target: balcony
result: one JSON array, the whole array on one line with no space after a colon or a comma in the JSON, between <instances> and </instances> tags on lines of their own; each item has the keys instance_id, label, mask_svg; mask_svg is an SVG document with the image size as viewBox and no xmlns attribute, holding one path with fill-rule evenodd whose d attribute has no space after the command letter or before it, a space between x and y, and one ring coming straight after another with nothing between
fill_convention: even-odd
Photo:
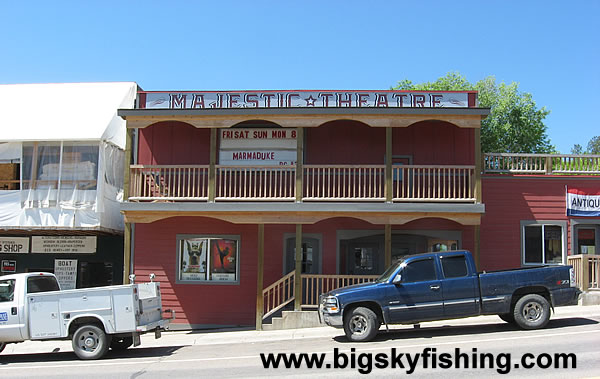
<instances>
[{"instance_id":1,"label":"balcony","mask_svg":"<svg viewBox=\"0 0 600 379\"><path fill-rule=\"evenodd\" d=\"M476 203L475 182L475 166L394 165L386 181L386 165L303 165L301 175L297 175L296 166L235 166L215 165L212 173L210 165L131 165L129 201L186 201L205 202L210 201L221 202L236 201L361 202L447 202Z\"/></svg>"},{"instance_id":2,"label":"balcony","mask_svg":"<svg viewBox=\"0 0 600 379\"><path fill-rule=\"evenodd\" d=\"M505 153L486 153L484 157L483 167L484 173L495 174L531 174L554 175L600 175L600 155L573 155L551 154L527 154Z\"/></svg>"}]
</instances>

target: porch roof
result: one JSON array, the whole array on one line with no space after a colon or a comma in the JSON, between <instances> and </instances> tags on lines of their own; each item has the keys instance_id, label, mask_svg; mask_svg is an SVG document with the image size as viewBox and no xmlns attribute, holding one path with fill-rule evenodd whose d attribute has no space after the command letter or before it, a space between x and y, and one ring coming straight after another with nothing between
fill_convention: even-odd
<instances>
[{"instance_id":1,"label":"porch roof","mask_svg":"<svg viewBox=\"0 0 600 379\"><path fill-rule=\"evenodd\" d=\"M125 222L136 223L148 223L167 218L181 216L195 216L215 218L239 224L312 224L326 219L338 217L348 217L360 219L377 225L394 224L403 224L420 218L442 218L451 220L464 225L480 225L480 217L485 211L485 204L443 203L349 203L345 202L333 203L287 203L237 202L215 203L191 202L123 202L121 206L121 211L125 217Z\"/></svg>"},{"instance_id":2,"label":"porch roof","mask_svg":"<svg viewBox=\"0 0 600 379\"><path fill-rule=\"evenodd\" d=\"M165 121L178 121L187 123L199 128L227 128L250 119L259 119L276 123L284 127L317 127L326 122L343 119L363 122L374 127L407 127L417 122L432 120L445 121L456 125L462 128L481 128L481 120L490 114L490 108L382 108L367 107L363 108L241 108L219 109L118 109L118 115L127 121L127 128L144 128L155 123Z\"/></svg>"}]
</instances>

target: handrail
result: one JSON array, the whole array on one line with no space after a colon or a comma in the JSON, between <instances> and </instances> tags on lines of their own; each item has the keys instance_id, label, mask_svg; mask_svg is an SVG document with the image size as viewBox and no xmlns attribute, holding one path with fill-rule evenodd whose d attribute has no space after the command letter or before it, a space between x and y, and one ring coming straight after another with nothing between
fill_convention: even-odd
<instances>
[{"instance_id":1,"label":"handrail","mask_svg":"<svg viewBox=\"0 0 600 379\"><path fill-rule=\"evenodd\" d=\"M544 174L549 175L553 174L590 175L600 175L600 155L547 154L507 153L485 153L483 156L483 167L484 173L517 174Z\"/></svg>"},{"instance_id":2,"label":"handrail","mask_svg":"<svg viewBox=\"0 0 600 379\"><path fill-rule=\"evenodd\" d=\"M295 271L292 271L263 290L262 294L263 298L263 306L264 312L262 318L265 319L291 302L295 300L294 290Z\"/></svg>"},{"instance_id":3,"label":"handrail","mask_svg":"<svg viewBox=\"0 0 600 379\"><path fill-rule=\"evenodd\" d=\"M302 297L302 307L307 308L317 308L320 295L341 287L373 281L379 277L379 275L338 275L316 274L302 274L301 276L303 292Z\"/></svg>"},{"instance_id":4,"label":"handrail","mask_svg":"<svg viewBox=\"0 0 600 379\"><path fill-rule=\"evenodd\" d=\"M579 254L577 255L572 255L567 257L568 264L572 266L575 272L575 276L577 285L582 291L586 291L590 289L600 289L600 255Z\"/></svg>"}]
</instances>

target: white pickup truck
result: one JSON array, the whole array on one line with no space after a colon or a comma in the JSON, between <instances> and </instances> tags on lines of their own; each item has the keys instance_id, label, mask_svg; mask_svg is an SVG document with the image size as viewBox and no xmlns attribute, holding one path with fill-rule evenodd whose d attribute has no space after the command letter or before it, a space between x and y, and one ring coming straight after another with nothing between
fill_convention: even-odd
<instances>
[{"instance_id":1,"label":"white pickup truck","mask_svg":"<svg viewBox=\"0 0 600 379\"><path fill-rule=\"evenodd\" d=\"M0 353L8 343L16 343L30 340L71 339L74 352L81 359L99 359L107 353L108 349L119 350L140 344L140 335L154 330L156 338L160 338L162 330L168 329L169 321L175 317L173 311L170 318L163 318L160 287L158 282L66 290L61 291L56 277L49 273L22 273L10 275L0 276Z\"/></svg>"}]
</instances>

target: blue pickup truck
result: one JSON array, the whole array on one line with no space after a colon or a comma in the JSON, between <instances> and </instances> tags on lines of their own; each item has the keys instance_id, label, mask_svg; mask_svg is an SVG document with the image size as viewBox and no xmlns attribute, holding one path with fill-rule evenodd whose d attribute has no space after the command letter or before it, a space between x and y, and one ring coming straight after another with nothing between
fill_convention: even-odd
<instances>
[{"instance_id":1,"label":"blue pickup truck","mask_svg":"<svg viewBox=\"0 0 600 379\"><path fill-rule=\"evenodd\" d=\"M446 252L417 254L405 257L392 264L376 281L337 289L320 296L319 313L326 325L344 329L347 338L352 341L368 341L374 338L382 324L416 324L420 322L497 314L506 322L513 323L524 329L535 329L544 327L549 320L551 307L577 303L580 292L575 283L574 271L570 266L538 267L478 273L471 253L467 251L450 251Z\"/></svg>"}]
</instances>

